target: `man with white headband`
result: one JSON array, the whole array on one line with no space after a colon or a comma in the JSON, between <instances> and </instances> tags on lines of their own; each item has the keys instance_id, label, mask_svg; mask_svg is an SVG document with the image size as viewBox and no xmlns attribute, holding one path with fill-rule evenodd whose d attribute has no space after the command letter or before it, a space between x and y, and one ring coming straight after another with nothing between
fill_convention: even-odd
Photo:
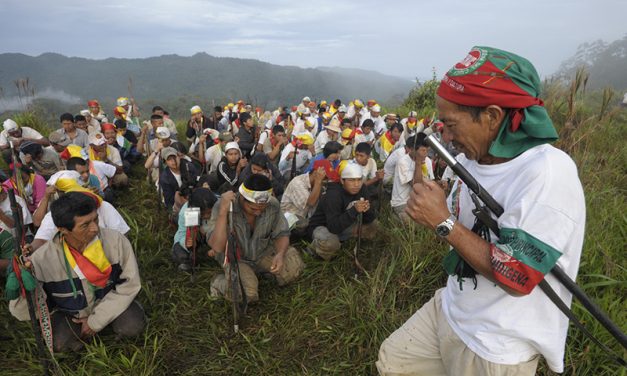
<instances>
[{"instance_id":1,"label":"man with white headband","mask_svg":"<svg viewBox=\"0 0 627 376\"><path fill-rule=\"evenodd\" d=\"M329 260L336 256L340 249L341 242L357 235L357 221L359 213L363 213L362 237L372 238L376 233L376 212L370 205L365 187L363 183L363 174L361 165L352 161L344 165L340 175L340 183L331 183L327 185L327 190L320 200L315 212L309 221L308 232L309 237L313 240L311 246L307 249L307 253L325 260Z\"/></svg>"},{"instance_id":2,"label":"man with white headband","mask_svg":"<svg viewBox=\"0 0 627 376\"><path fill-rule=\"evenodd\" d=\"M240 187L237 194L230 192L224 193L214 207L209 225L209 246L218 253L216 257L219 262L223 262L226 247L229 225L228 220L231 203L233 225L237 246L242 255L239 261L239 273L248 302L254 302L259 299L257 274L269 273L274 276L279 286L286 285L299 277L305 266L298 251L289 245L289 230L287 222L280 208L280 204L273 195L271 181L265 175L251 174ZM230 297L229 288L225 274L220 274L212 280L211 289L212 295Z\"/></svg>"}]
</instances>

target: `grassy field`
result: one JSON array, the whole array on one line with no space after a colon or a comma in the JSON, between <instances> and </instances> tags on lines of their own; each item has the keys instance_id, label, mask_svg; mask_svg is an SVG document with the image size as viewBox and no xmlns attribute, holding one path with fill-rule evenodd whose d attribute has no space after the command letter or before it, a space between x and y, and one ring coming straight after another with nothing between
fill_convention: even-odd
<instances>
[{"instance_id":1,"label":"grassy field","mask_svg":"<svg viewBox=\"0 0 627 376\"><path fill-rule=\"evenodd\" d=\"M82 353L57 355L58 374L67 375L368 375L377 373L374 365L380 343L446 283L441 263L446 247L431 233L415 227L404 227L390 217L389 208L385 207L381 220L385 233L375 241L362 243L361 257L369 274L356 281L352 277L352 260L348 253L353 244L345 244L345 254L328 263L304 257L307 265L304 275L291 286L280 288L268 281L261 281L259 303L249 307L239 334L233 335L230 304L209 296L210 279L222 270L215 262L203 257L195 282L175 269L169 259L174 229L167 224L164 214L157 212L156 193L145 181L141 170L135 169L131 186L120 199L121 211L131 227L130 237L140 264L143 288L140 297L149 317L149 323L143 337L116 341L110 332L101 333ZM624 330L627 317L625 257L627 233L626 171L627 167L627 110L610 107L602 114L603 95L590 96L585 105L576 99L571 103L557 92L548 104L564 138L558 145L574 156L585 188L588 215L586 238L578 282ZM16 322L3 303L0 307L0 375L34 375L40 373L29 324ZM566 357L566 375L626 375L604 353L575 329L570 329ZM575 302L574 311L599 337L619 352L619 345ZM553 375L542 362L537 374Z\"/></svg>"}]
</instances>

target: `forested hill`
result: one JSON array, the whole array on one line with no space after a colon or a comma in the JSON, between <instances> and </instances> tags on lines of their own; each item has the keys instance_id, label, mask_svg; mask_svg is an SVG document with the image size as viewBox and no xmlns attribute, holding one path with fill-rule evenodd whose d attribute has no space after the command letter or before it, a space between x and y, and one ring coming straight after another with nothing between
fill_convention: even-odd
<instances>
[{"instance_id":1,"label":"forested hill","mask_svg":"<svg viewBox=\"0 0 627 376\"><path fill-rule=\"evenodd\" d=\"M556 75L558 78L566 78L573 77L576 70L580 67L585 67L590 74L589 85L593 89L610 86L618 90L627 90L627 34L622 38L609 43L599 40L593 42L581 44L574 55L562 63Z\"/></svg>"},{"instance_id":2,"label":"forested hill","mask_svg":"<svg viewBox=\"0 0 627 376\"><path fill-rule=\"evenodd\" d=\"M61 91L82 100L98 98L108 104L116 97L128 95L128 81L132 77L134 96L139 99L165 100L184 97L197 97L219 101L243 99L266 106L298 103L305 94L314 99L319 98L349 100L353 98L375 98L383 102L402 99L414 84L409 80L369 71L333 68L304 69L292 66L281 66L250 59L214 57L205 53L198 53L190 57L173 55L136 59L111 58L99 60L71 57L50 53L34 57L16 53L0 53L0 84L6 97L15 95L15 79L28 77L37 90Z\"/></svg>"}]
</instances>

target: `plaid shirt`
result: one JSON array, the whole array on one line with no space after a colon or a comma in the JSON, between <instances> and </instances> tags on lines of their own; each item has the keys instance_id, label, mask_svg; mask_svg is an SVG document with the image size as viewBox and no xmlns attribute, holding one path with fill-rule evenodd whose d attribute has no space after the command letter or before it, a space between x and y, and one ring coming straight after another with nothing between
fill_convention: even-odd
<instances>
[{"instance_id":1,"label":"plaid shirt","mask_svg":"<svg viewBox=\"0 0 627 376\"><path fill-rule=\"evenodd\" d=\"M271 197L269 203L260 216L255 219L254 229L249 225L239 201L239 193L233 203L233 220L237 243L244 261L255 262L261 257L266 249L274 246L274 240L280 237L290 235L288 224L280 208L279 202L273 197ZM220 200L214 205L211 218L208 225L209 229L207 237L210 237L214 229L219 214Z\"/></svg>"},{"instance_id":2,"label":"plaid shirt","mask_svg":"<svg viewBox=\"0 0 627 376\"><path fill-rule=\"evenodd\" d=\"M305 173L297 176L289 183L282 197L280 206L282 211L291 213L303 218L307 218L312 214L315 208L307 209L307 201L312 190L312 188L309 177L309 173Z\"/></svg>"}]
</instances>

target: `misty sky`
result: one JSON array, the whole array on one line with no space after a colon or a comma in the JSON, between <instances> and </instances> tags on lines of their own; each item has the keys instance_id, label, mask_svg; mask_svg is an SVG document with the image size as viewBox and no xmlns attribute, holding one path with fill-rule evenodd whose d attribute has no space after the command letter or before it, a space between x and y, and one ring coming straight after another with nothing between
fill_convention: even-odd
<instances>
[{"instance_id":1,"label":"misty sky","mask_svg":"<svg viewBox=\"0 0 627 376\"><path fill-rule=\"evenodd\" d=\"M18 52L33 55L49 52L89 58L158 56L164 54L176 54L188 56L201 51L217 56L252 58L276 64L306 67L335 66L370 69L397 76L428 78L434 66L439 76L452 65L462 59L473 45L488 45L518 53L534 63L541 75L553 74L561 61L573 54L580 43L603 38L607 43L620 38L627 32L627 0L602 0L588 1L566 0L502 1L488 0L446 1L438 0L394 1L353 1L327 0L305 1L273 0L258 1L168 0L101 1L85 0L0 0L0 52Z\"/></svg>"}]
</instances>

